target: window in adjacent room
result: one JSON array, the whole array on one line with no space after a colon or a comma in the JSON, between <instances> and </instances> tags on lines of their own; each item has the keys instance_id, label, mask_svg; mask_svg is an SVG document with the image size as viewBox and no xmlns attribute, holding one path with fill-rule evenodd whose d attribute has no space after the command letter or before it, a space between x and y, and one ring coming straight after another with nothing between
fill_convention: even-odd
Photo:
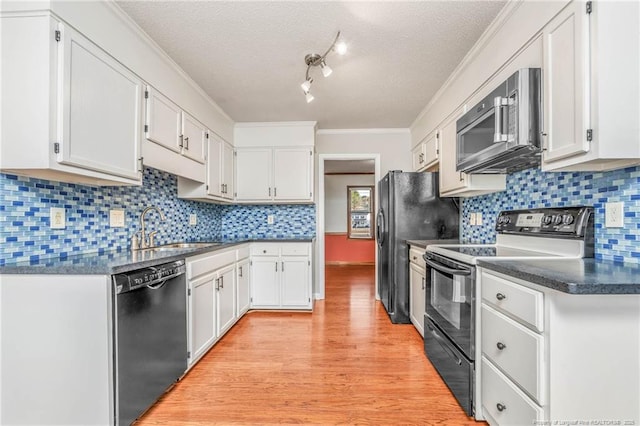
<instances>
[{"instance_id":1,"label":"window in adjacent room","mask_svg":"<svg viewBox=\"0 0 640 426\"><path fill-rule=\"evenodd\" d=\"M348 238L373 239L374 217L373 213L374 203L374 186L347 186L348 224Z\"/></svg>"}]
</instances>

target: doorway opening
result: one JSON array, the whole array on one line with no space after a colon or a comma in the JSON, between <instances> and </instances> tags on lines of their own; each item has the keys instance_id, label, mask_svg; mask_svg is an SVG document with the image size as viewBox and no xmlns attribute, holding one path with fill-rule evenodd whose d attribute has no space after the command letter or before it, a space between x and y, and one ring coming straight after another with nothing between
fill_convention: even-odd
<instances>
[{"instance_id":1,"label":"doorway opening","mask_svg":"<svg viewBox=\"0 0 640 426\"><path fill-rule=\"evenodd\" d=\"M316 231L317 242L315 288L314 299L325 299L325 265L377 265L377 248L375 238L375 214L378 208L376 193L377 183L380 175L379 154L320 154L318 166L318 197ZM375 297L379 300L377 276L375 282Z\"/></svg>"}]
</instances>

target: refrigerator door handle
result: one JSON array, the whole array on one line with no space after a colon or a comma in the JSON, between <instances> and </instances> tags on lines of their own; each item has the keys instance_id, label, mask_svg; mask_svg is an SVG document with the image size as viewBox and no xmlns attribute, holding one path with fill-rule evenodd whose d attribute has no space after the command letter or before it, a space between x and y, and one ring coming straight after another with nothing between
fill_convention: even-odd
<instances>
[{"instance_id":1,"label":"refrigerator door handle","mask_svg":"<svg viewBox=\"0 0 640 426\"><path fill-rule=\"evenodd\" d=\"M384 219L384 215L382 209L380 209L377 215L376 226L377 240L378 246L382 246L384 242L384 225L385 227Z\"/></svg>"}]
</instances>

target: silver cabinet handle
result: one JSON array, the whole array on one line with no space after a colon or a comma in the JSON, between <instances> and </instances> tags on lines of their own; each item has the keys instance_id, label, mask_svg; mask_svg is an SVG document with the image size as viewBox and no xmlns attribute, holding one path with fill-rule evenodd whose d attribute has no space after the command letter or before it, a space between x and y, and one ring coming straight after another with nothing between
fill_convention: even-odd
<instances>
[{"instance_id":1,"label":"silver cabinet handle","mask_svg":"<svg viewBox=\"0 0 640 426\"><path fill-rule=\"evenodd\" d=\"M215 288L218 292L219 290L219 283L220 279L218 278L216 279L215 280Z\"/></svg>"},{"instance_id":2,"label":"silver cabinet handle","mask_svg":"<svg viewBox=\"0 0 640 426\"><path fill-rule=\"evenodd\" d=\"M268 195L271 196L271 187L269 187L268 190Z\"/></svg>"},{"instance_id":3,"label":"silver cabinet handle","mask_svg":"<svg viewBox=\"0 0 640 426\"><path fill-rule=\"evenodd\" d=\"M278 196L277 195L277 189L278 188L274 187L274 197Z\"/></svg>"},{"instance_id":4,"label":"silver cabinet handle","mask_svg":"<svg viewBox=\"0 0 640 426\"><path fill-rule=\"evenodd\" d=\"M424 277L422 277L422 290L425 290L425 284L426 278Z\"/></svg>"},{"instance_id":5,"label":"silver cabinet handle","mask_svg":"<svg viewBox=\"0 0 640 426\"><path fill-rule=\"evenodd\" d=\"M277 273L278 269L278 262L275 262L275 270Z\"/></svg>"},{"instance_id":6,"label":"silver cabinet handle","mask_svg":"<svg viewBox=\"0 0 640 426\"><path fill-rule=\"evenodd\" d=\"M505 344L501 342L497 342L497 344L496 345L499 350L503 350L507 347L506 346Z\"/></svg>"},{"instance_id":7,"label":"silver cabinet handle","mask_svg":"<svg viewBox=\"0 0 640 426\"><path fill-rule=\"evenodd\" d=\"M504 404L498 403L497 402L496 407L498 410L498 411L502 412L502 411L506 410L507 407Z\"/></svg>"},{"instance_id":8,"label":"silver cabinet handle","mask_svg":"<svg viewBox=\"0 0 640 426\"><path fill-rule=\"evenodd\" d=\"M284 273L285 268L284 267L284 262L282 262L281 272L282 270Z\"/></svg>"},{"instance_id":9,"label":"silver cabinet handle","mask_svg":"<svg viewBox=\"0 0 640 426\"><path fill-rule=\"evenodd\" d=\"M224 277L220 277L220 288L224 288Z\"/></svg>"},{"instance_id":10,"label":"silver cabinet handle","mask_svg":"<svg viewBox=\"0 0 640 426\"><path fill-rule=\"evenodd\" d=\"M184 137L185 136L181 135L179 137L179 147L182 148L184 147Z\"/></svg>"},{"instance_id":11,"label":"silver cabinet handle","mask_svg":"<svg viewBox=\"0 0 640 426\"><path fill-rule=\"evenodd\" d=\"M503 300L507 297L505 295L501 293L497 293L496 296L497 299L499 300Z\"/></svg>"},{"instance_id":12,"label":"silver cabinet handle","mask_svg":"<svg viewBox=\"0 0 640 426\"><path fill-rule=\"evenodd\" d=\"M185 149L188 150L189 148L189 137L185 137L187 138L184 138Z\"/></svg>"},{"instance_id":13,"label":"silver cabinet handle","mask_svg":"<svg viewBox=\"0 0 640 426\"><path fill-rule=\"evenodd\" d=\"M242 278L243 276L243 268L241 265L239 268L239 277Z\"/></svg>"}]
</instances>

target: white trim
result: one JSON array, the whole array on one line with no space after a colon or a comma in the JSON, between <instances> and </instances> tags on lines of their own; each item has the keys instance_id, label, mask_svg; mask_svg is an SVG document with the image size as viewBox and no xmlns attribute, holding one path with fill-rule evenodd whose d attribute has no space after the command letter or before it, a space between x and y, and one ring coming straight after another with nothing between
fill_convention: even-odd
<instances>
[{"instance_id":1,"label":"white trim","mask_svg":"<svg viewBox=\"0 0 640 426\"><path fill-rule=\"evenodd\" d=\"M324 166L326 160L374 160L374 168L375 172L374 176L376 190L380 177L380 154L373 154L361 153L357 154L318 154L318 184L316 224L316 257L315 261L317 266L316 271L316 286L317 292L313 294L315 299L325 299L325 240L324 236L325 226L325 216L324 212L325 204L324 175ZM379 301L378 282L377 272L375 278L375 299ZM374 211L378 212L378 196L374 197ZM378 264L378 252L376 249L375 254L375 263Z\"/></svg>"},{"instance_id":2,"label":"white trim","mask_svg":"<svg viewBox=\"0 0 640 426\"><path fill-rule=\"evenodd\" d=\"M102 3L111 9L125 24L129 26L138 37L145 43L161 58L172 68L199 94L206 100L226 119L233 123L234 121L195 81L152 39L126 12L124 12L118 4L113 0L107 0Z\"/></svg>"},{"instance_id":3,"label":"white trim","mask_svg":"<svg viewBox=\"0 0 640 426\"><path fill-rule=\"evenodd\" d=\"M410 134L410 128L364 128L362 129L318 129L316 134L324 134L328 135L339 134Z\"/></svg>"},{"instance_id":4,"label":"white trim","mask_svg":"<svg viewBox=\"0 0 640 426\"><path fill-rule=\"evenodd\" d=\"M236 122L235 127L245 128L264 127L300 127L317 126L317 121L287 121L283 122L279 121L273 122Z\"/></svg>"},{"instance_id":5,"label":"white trim","mask_svg":"<svg viewBox=\"0 0 640 426\"><path fill-rule=\"evenodd\" d=\"M478 40L461 61L430 100L423 110L419 113L410 126L410 129L414 127L440 99L446 91L465 69L481 52L494 37L511 15L520 7L524 0L509 0L506 4L500 11L496 17L482 34Z\"/></svg>"}]
</instances>

